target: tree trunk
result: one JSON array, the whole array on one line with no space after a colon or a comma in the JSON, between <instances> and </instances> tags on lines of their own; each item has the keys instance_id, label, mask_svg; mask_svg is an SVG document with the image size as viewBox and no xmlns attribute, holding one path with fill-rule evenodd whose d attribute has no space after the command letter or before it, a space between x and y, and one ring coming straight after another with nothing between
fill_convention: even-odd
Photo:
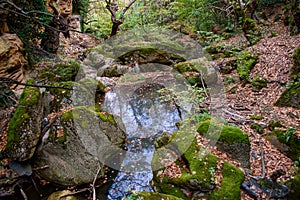
<instances>
[{"instance_id":1,"label":"tree trunk","mask_svg":"<svg viewBox=\"0 0 300 200\"><path fill-rule=\"evenodd\" d=\"M111 35L111 37L115 35L116 35L120 25L123 24L119 21L115 22L113 22L111 33L110 37Z\"/></svg>"}]
</instances>

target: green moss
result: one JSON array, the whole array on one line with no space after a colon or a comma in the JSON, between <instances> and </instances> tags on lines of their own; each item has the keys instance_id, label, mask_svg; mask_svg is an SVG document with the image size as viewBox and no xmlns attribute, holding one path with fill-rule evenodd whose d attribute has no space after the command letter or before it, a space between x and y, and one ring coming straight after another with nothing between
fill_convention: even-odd
<instances>
[{"instance_id":1,"label":"green moss","mask_svg":"<svg viewBox=\"0 0 300 200\"><path fill-rule=\"evenodd\" d=\"M18 105L14 114L12 118L9 123L8 130L7 143L6 148L7 150L11 149L14 142L19 140L20 138L20 132L21 134L23 124L27 123L31 116L31 113L34 112L33 107L38 104L38 102L40 99L40 92L38 88L34 87L26 86L23 91L19 99ZM35 83L33 79L29 79L26 84L33 84Z\"/></svg>"},{"instance_id":2,"label":"green moss","mask_svg":"<svg viewBox=\"0 0 300 200\"><path fill-rule=\"evenodd\" d=\"M79 72L83 72L80 67L80 64L75 61L69 60L68 62L64 62L57 64L54 66L50 66L44 69L39 72L39 78L42 79L46 79L51 82L56 82L71 81L75 81L76 77Z\"/></svg>"},{"instance_id":3,"label":"green moss","mask_svg":"<svg viewBox=\"0 0 300 200\"><path fill-rule=\"evenodd\" d=\"M106 86L100 81L98 81L92 78L84 78L77 82L81 85L81 86L87 89L95 89L95 93L105 93L105 90Z\"/></svg>"},{"instance_id":4,"label":"green moss","mask_svg":"<svg viewBox=\"0 0 300 200\"><path fill-rule=\"evenodd\" d=\"M288 199L292 200L296 199L300 199L300 192L299 188L300 184L300 171L298 171L298 172L290 182L290 191L288 195Z\"/></svg>"},{"instance_id":5,"label":"green moss","mask_svg":"<svg viewBox=\"0 0 300 200\"><path fill-rule=\"evenodd\" d=\"M263 134L264 132L264 128L258 124L257 123L253 123L251 126L251 129L255 130L257 133Z\"/></svg>"},{"instance_id":6,"label":"green moss","mask_svg":"<svg viewBox=\"0 0 300 200\"><path fill-rule=\"evenodd\" d=\"M252 115L251 117L250 115L250 119L255 120L260 120L264 118L263 116Z\"/></svg>"},{"instance_id":7,"label":"green moss","mask_svg":"<svg viewBox=\"0 0 300 200\"><path fill-rule=\"evenodd\" d=\"M257 92L261 90L262 88L267 87L267 80L263 78L258 77L254 77L256 78L253 78L251 82L252 90Z\"/></svg>"},{"instance_id":8,"label":"green moss","mask_svg":"<svg viewBox=\"0 0 300 200\"><path fill-rule=\"evenodd\" d=\"M223 166L222 173L223 177L221 185L222 186L218 189L213 191L209 197L208 199L211 200L230 199L234 200L237 199L241 199L240 187L236 187L242 184L244 180L244 175L242 171L236 169L235 167L228 163L224 163Z\"/></svg>"},{"instance_id":9,"label":"green moss","mask_svg":"<svg viewBox=\"0 0 300 200\"><path fill-rule=\"evenodd\" d=\"M72 119L80 119L80 113L82 112L91 113L99 117L100 120L104 122L108 122L112 124L112 125L116 125L117 124L115 120L113 115L109 113L105 112L100 112L94 109L96 108L92 107L78 106L79 107L74 107L73 109L66 111L62 113L62 121L65 122ZM88 121L83 120L82 119L81 124L83 127L87 125L88 123Z\"/></svg>"},{"instance_id":10,"label":"green moss","mask_svg":"<svg viewBox=\"0 0 300 200\"><path fill-rule=\"evenodd\" d=\"M234 78L225 76L224 78L225 84L225 85L229 85L229 84L237 82L236 81L236 79Z\"/></svg>"},{"instance_id":11,"label":"green moss","mask_svg":"<svg viewBox=\"0 0 300 200\"><path fill-rule=\"evenodd\" d=\"M293 134L293 131L285 130L274 130L269 134L273 134L276 135L278 140L282 143L287 145L289 148L287 152L284 153L293 160L298 160L298 159L300 156L300 140L297 136Z\"/></svg>"},{"instance_id":12,"label":"green moss","mask_svg":"<svg viewBox=\"0 0 300 200\"><path fill-rule=\"evenodd\" d=\"M120 55L117 59L117 61L124 63L128 62L132 58L137 58L141 57L144 60L148 61L152 62L154 61L158 63L165 64L173 64L172 61L179 62L185 61L185 59L179 55L173 53L169 53L166 51L154 47L148 46L150 47L145 46L138 48L131 51L122 51L127 53ZM145 62L140 62L139 60L139 63L143 63ZM150 58L150 60L148 60L146 59Z\"/></svg>"},{"instance_id":13,"label":"green moss","mask_svg":"<svg viewBox=\"0 0 300 200\"><path fill-rule=\"evenodd\" d=\"M277 128L284 127L282 124L282 122L278 121L271 120L269 123L268 127L270 131L271 129L271 131L274 130L277 126Z\"/></svg>"},{"instance_id":14,"label":"green moss","mask_svg":"<svg viewBox=\"0 0 300 200\"><path fill-rule=\"evenodd\" d=\"M199 123L197 130L201 135L205 135L207 137L211 139L217 139L220 141L228 143L226 144L241 143L250 144L249 142L248 135L243 132L243 131L236 127L231 126L227 126L216 124L212 124L212 126L210 121L207 121ZM211 135L206 135L206 134L208 130L213 133L217 132L219 131L214 131L214 129L219 130L221 130L221 134L219 135L215 135L209 134Z\"/></svg>"},{"instance_id":15,"label":"green moss","mask_svg":"<svg viewBox=\"0 0 300 200\"><path fill-rule=\"evenodd\" d=\"M274 105L276 106L285 107L293 107L299 109L300 109L300 81L296 81L291 83L290 84L287 88L281 95Z\"/></svg>"},{"instance_id":16,"label":"green moss","mask_svg":"<svg viewBox=\"0 0 300 200\"><path fill-rule=\"evenodd\" d=\"M180 198L185 199L189 199L192 197L187 197L182 191L182 187L187 189L192 180L196 184L200 191L203 190L211 190L215 187L214 176L215 176L214 172L217 171L217 163L219 160L217 157L205 151L205 150L198 146L196 140L194 140L188 149L183 155L189 163L190 174L182 168L182 176L179 178L170 178L165 176L161 179L155 175L156 186L160 192L173 195ZM229 164L225 162L223 165L222 171L223 177L220 189L214 190L210 195L209 191L207 194L210 199L234 199L230 197L235 197L235 199L240 199L240 186L244 179L244 175L240 170Z\"/></svg>"},{"instance_id":17,"label":"green moss","mask_svg":"<svg viewBox=\"0 0 300 200\"><path fill-rule=\"evenodd\" d=\"M182 200L182 198L178 198L178 197L172 195L168 195L155 192L146 192L142 191L135 195L131 195L132 198L126 198L123 200L135 199L132 197L136 197L137 200L138 200L139 197L144 200Z\"/></svg>"},{"instance_id":18,"label":"green moss","mask_svg":"<svg viewBox=\"0 0 300 200\"><path fill-rule=\"evenodd\" d=\"M254 67L257 62L258 58L258 56L248 51L244 51L239 54L237 58L237 69L239 76L242 80L248 80L250 76L250 72L253 67Z\"/></svg>"}]
</instances>

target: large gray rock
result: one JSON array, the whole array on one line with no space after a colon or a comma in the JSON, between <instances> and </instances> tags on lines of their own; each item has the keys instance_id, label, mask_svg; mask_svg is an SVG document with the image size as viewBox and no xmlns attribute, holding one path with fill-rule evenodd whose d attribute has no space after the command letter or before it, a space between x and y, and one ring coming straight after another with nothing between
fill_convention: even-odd
<instances>
[{"instance_id":1,"label":"large gray rock","mask_svg":"<svg viewBox=\"0 0 300 200\"><path fill-rule=\"evenodd\" d=\"M103 175L103 166L114 159L114 155L117 154L125 140L126 136L121 123L110 114L102 112L97 112L91 108L85 107L77 107L62 113L59 124L53 125L48 133L44 136L42 145L39 149L34 160L34 166L39 167L47 166L47 168L38 171L41 176L46 179L59 184L67 186L88 183L92 182L100 166L101 169L99 175L99 177Z\"/></svg>"}]
</instances>

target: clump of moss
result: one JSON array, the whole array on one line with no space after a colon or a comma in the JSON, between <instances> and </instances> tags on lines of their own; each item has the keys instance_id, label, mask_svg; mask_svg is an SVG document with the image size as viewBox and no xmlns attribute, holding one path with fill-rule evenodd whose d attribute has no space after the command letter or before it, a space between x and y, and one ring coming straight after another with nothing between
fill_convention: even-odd
<instances>
[{"instance_id":1,"label":"clump of moss","mask_svg":"<svg viewBox=\"0 0 300 200\"><path fill-rule=\"evenodd\" d=\"M263 116L252 115L251 117L250 115L250 119L255 120L260 120L264 118Z\"/></svg>"},{"instance_id":2,"label":"clump of moss","mask_svg":"<svg viewBox=\"0 0 300 200\"><path fill-rule=\"evenodd\" d=\"M289 180L290 190L290 191L288 195L288 199L300 199L300 192L299 188L300 182L300 171L298 171L298 172L290 182Z\"/></svg>"},{"instance_id":3,"label":"clump of moss","mask_svg":"<svg viewBox=\"0 0 300 200\"><path fill-rule=\"evenodd\" d=\"M22 127L23 124L27 123L30 118L32 114L30 113L34 112L33 107L37 105L37 104L40 99L40 92L38 88L36 87L25 86L24 90L19 99L18 105L16 110L12 118L9 123L8 130L8 135L6 149L8 150L12 148L13 143L19 140ZM33 84L35 83L33 79L29 79L26 84Z\"/></svg>"},{"instance_id":4,"label":"clump of moss","mask_svg":"<svg viewBox=\"0 0 300 200\"><path fill-rule=\"evenodd\" d=\"M169 199L170 200L182 200L182 198L179 198L175 196L171 195L164 194L156 192L148 192L142 191L137 194L133 194L128 197L125 197L124 200L155 200Z\"/></svg>"},{"instance_id":5,"label":"clump of moss","mask_svg":"<svg viewBox=\"0 0 300 200\"><path fill-rule=\"evenodd\" d=\"M240 53L237 58L237 69L239 77L243 80L249 80L250 74L250 72L257 62L258 58L258 56L257 55L252 53L248 51L244 51Z\"/></svg>"},{"instance_id":6,"label":"clump of moss","mask_svg":"<svg viewBox=\"0 0 300 200\"><path fill-rule=\"evenodd\" d=\"M281 95L274 105L276 106L285 107L293 107L299 109L300 109L300 81L295 81L291 83L290 84L287 88Z\"/></svg>"},{"instance_id":7,"label":"clump of moss","mask_svg":"<svg viewBox=\"0 0 300 200\"><path fill-rule=\"evenodd\" d=\"M300 156L300 140L297 136L293 134L293 129L289 129L287 130L274 130L269 134L275 134L280 142L287 145L289 148L287 152L285 152L287 156L294 160L297 160Z\"/></svg>"},{"instance_id":8,"label":"clump of moss","mask_svg":"<svg viewBox=\"0 0 300 200\"><path fill-rule=\"evenodd\" d=\"M267 80L263 78L258 77L254 77L251 82L252 90L257 92L261 90L262 88L267 87Z\"/></svg>"},{"instance_id":9,"label":"clump of moss","mask_svg":"<svg viewBox=\"0 0 300 200\"><path fill-rule=\"evenodd\" d=\"M257 133L262 134L264 133L264 128L260 125L256 123L254 123L251 125L251 129L255 130Z\"/></svg>"},{"instance_id":10,"label":"clump of moss","mask_svg":"<svg viewBox=\"0 0 300 200\"><path fill-rule=\"evenodd\" d=\"M51 82L55 82L60 81L58 82L71 81L75 81L76 77L79 73L83 73L83 71L80 66L80 64L75 61L70 60L67 62L62 62L54 66L50 66L44 69L39 72L39 78L41 79L45 79Z\"/></svg>"},{"instance_id":11,"label":"clump of moss","mask_svg":"<svg viewBox=\"0 0 300 200\"><path fill-rule=\"evenodd\" d=\"M294 51L293 55L292 55L294 66L300 66L300 46L298 46Z\"/></svg>"},{"instance_id":12,"label":"clump of moss","mask_svg":"<svg viewBox=\"0 0 300 200\"><path fill-rule=\"evenodd\" d=\"M204 135L210 139L217 139L222 142L226 142L227 144L240 143L250 144L249 140L248 135L243 132L243 131L236 127L232 126L221 125L213 124L209 121L205 121L200 123L199 124L197 130L201 135ZM206 134L209 129L210 129L210 132L214 133L219 131L213 131L214 129L218 130L222 130L221 131L220 135L216 134L216 135L211 134L207 135Z\"/></svg>"},{"instance_id":13,"label":"clump of moss","mask_svg":"<svg viewBox=\"0 0 300 200\"><path fill-rule=\"evenodd\" d=\"M275 128L279 128L284 127L282 124L282 122L278 121L271 120L269 123L268 127L270 131L271 129L271 131L274 130Z\"/></svg>"}]
</instances>

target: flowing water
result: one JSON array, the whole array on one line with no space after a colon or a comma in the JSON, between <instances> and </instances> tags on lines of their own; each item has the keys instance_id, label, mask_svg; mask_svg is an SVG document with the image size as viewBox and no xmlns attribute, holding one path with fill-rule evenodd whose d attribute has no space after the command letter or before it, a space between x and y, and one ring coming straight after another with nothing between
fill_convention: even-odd
<instances>
[{"instance_id":1,"label":"flowing water","mask_svg":"<svg viewBox=\"0 0 300 200\"><path fill-rule=\"evenodd\" d=\"M117 176L112 186L109 191L108 199L121 199L125 196L129 195L132 191L153 191L150 182L153 177L151 164L153 155L155 151L154 143L155 139L165 132L173 132L177 130L176 123L181 121L182 112L173 101L162 101L163 97L159 91L167 87L177 85L175 78L167 79L171 75L166 72L161 71L159 72L147 72L136 74L124 75L126 81L120 83L111 91L107 93L105 98L104 107L108 112L121 117L126 129L127 138L126 147L126 152ZM161 76L163 78L154 80L153 77Z\"/></svg>"}]
</instances>

